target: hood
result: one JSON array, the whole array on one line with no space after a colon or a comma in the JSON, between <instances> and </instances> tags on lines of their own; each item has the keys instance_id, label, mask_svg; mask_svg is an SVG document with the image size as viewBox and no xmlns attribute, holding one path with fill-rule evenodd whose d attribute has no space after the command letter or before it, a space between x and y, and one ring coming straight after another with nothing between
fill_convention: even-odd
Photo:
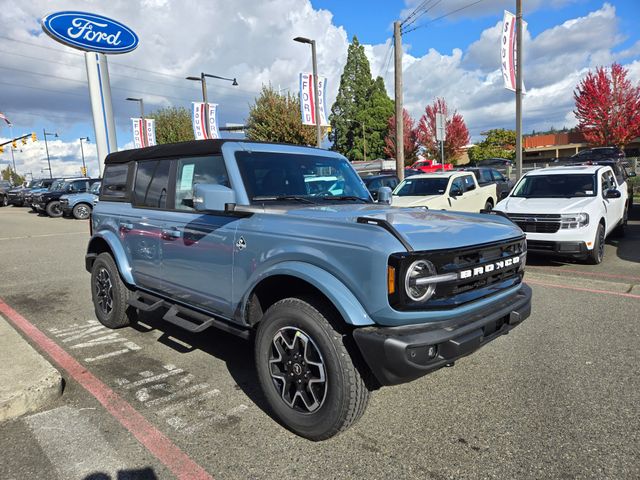
<instances>
[{"instance_id":1,"label":"hood","mask_svg":"<svg viewBox=\"0 0 640 480\"><path fill-rule=\"evenodd\" d=\"M497 204L496 209L508 213L527 213L534 214L553 213L557 214L568 213L580 213L584 211L589 204L593 202L595 197L554 198L535 198L513 197L509 197Z\"/></svg>"},{"instance_id":2,"label":"hood","mask_svg":"<svg viewBox=\"0 0 640 480\"><path fill-rule=\"evenodd\" d=\"M396 207L403 207L418 206L426 204L425 203L438 198L442 195L418 196L398 196L394 195L392 198L392 204Z\"/></svg>"},{"instance_id":3,"label":"hood","mask_svg":"<svg viewBox=\"0 0 640 480\"><path fill-rule=\"evenodd\" d=\"M487 243L520 237L523 235L522 231L509 220L497 215L476 214L430 210L423 208L395 208L374 204L355 204L350 205L334 205L322 207L291 208L283 213L297 217L299 216L311 221L325 221L329 223L341 222L356 224L359 217L367 217L386 220L404 237L414 250L434 250L461 247L482 243Z\"/></svg>"}]
</instances>

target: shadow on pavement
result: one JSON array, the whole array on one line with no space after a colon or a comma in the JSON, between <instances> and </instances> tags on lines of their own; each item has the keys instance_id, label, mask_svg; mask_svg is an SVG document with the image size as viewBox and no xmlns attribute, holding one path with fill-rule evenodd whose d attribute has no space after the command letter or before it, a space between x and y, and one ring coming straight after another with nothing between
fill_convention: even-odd
<instances>
[{"instance_id":1,"label":"shadow on pavement","mask_svg":"<svg viewBox=\"0 0 640 480\"><path fill-rule=\"evenodd\" d=\"M107 474L100 472L93 473L83 478L83 480L157 480L158 478L152 468L148 467L147 468L131 470L121 470L117 472L117 476L114 478Z\"/></svg>"},{"instance_id":2,"label":"shadow on pavement","mask_svg":"<svg viewBox=\"0 0 640 480\"><path fill-rule=\"evenodd\" d=\"M161 309L149 313L141 312L138 316L138 322L132 322L131 327L143 333L156 330L162 333L158 341L179 353L187 353L195 350L199 350L225 362L227 369L237 385L255 405L276 421L278 421L272 414L262 393L255 370L254 361L253 340L247 341L212 327L200 333L191 333L161 319L167 310Z\"/></svg>"}]
</instances>

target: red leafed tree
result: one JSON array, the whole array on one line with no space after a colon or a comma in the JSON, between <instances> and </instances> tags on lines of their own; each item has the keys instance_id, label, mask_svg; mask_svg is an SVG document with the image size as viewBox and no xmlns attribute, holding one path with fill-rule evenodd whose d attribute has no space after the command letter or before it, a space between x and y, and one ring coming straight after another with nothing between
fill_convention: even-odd
<instances>
[{"instance_id":1,"label":"red leafed tree","mask_svg":"<svg viewBox=\"0 0 640 480\"><path fill-rule=\"evenodd\" d=\"M427 106L424 113L419 122L417 129L417 137L418 141L425 149L431 158L440 159L440 142L436 141L436 113L443 113L446 119L445 124L445 138L444 147L445 161L455 163L460 156L465 146L469 144L470 140L470 136L462 115L456 111L450 112L444 98L436 98L433 104Z\"/></svg>"},{"instance_id":2,"label":"red leafed tree","mask_svg":"<svg viewBox=\"0 0 640 480\"><path fill-rule=\"evenodd\" d=\"M414 121L409 114L406 109L403 109L403 121L404 157L405 165L411 165L416 161L419 148L417 141L415 125ZM396 116L394 115L388 119L388 133L385 139L384 153L390 158L396 158Z\"/></svg>"},{"instance_id":3,"label":"red leafed tree","mask_svg":"<svg viewBox=\"0 0 640 480\"><path fill-rule=\"evenodd\" d=\"M628 71L619 64L614 63L609 70L603 67L598 67L595 72L589 72L574 91L576 106L574 113L578 121L578 128L589 143L598 146L617 146L622 147L640 135L640 86L634 86L627 76Z\"/></svg>"}]
</instances>

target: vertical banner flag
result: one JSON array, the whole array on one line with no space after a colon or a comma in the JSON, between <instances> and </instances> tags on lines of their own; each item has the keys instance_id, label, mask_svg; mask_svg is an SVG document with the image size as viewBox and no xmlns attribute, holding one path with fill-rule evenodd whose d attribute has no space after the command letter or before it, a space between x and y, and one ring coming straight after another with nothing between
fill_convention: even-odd
<instances>
[{"instance_id":1,"label":"vertical banner flag","mask_svg":"<svg viewBox=\"0 0 640 480\"><path fill-rule=\"evenodd\" d=\"M12 126L12 124L6 116L1 111L0 114L0 119L4 120L7 124L8 126Z\"/></svg>"},{"instance_id":2,"label":"vertical banner flag","mask_svg":"<svg viewBox=\"0 0 640 480\"><path fill-rule=\"evenodd\" d=\"M155 119L130 118L132 119L134 147L139 148L156 145L155 128Z\"/></svg>"},{"instance_id":3,"label":"vertical banner flag","mask_svg":"<svg viewBox=\"0 0 640 480\"><path fill-rule=\"evenodd\" d=\"M207 110L204 102L192 102L193 106L193 114L192 118L195 140L201 140L210 138L213 139L220 138L220 136L217 121L217 104L209 103L208 106L208 119L207 116ZM209 125L209 134L207 134L206 124L207 120Z\"/></svg>"},{"instance_id":4,"label":"vertical banner flag","mask_svg":"<svg viewBox=\"0 0 640 480\"><path fill-rule=\"evenodd\" d=\"M309 73L300 73L300 93L301 115L303 125L316 125L315 112L315 103L313 79L313 74ZM326 77L318 77L318 93L320 121L320 125L325 126L329 126L326 114L326 89L327 81Z\"/></svg>"},{"instance_id":5,"label":"vertical banner flag","mask_svg":"<svg viewBox=\"0 0 640 480\"><path fill-rule=\"evenodd\" d=\"M515 15L505 10L504 12L502 33L501 40L501 62L502 74L505 88L515 92L516 90L516 64L517 60L516 43L516 19ZM526 22L523 22L523 31L526 26ZM524 83L523 84L523 93L525 92Z\"/></svg>"}]
</instances>

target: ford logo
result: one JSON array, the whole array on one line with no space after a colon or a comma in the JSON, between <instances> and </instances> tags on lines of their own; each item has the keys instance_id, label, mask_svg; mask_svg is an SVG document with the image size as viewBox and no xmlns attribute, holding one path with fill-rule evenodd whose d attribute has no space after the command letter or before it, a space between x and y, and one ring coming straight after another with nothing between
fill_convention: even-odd
<instances>
[{"instance_id":1,"label":"ford logo","mask_svg":"<svg viewBox=\"0 0 640 480\"><path fill-rule=\"evenodd\" d=\"M64 44L81 50L111 54L116 54L129 52L135 49L139 42L138 36L129 28L121 23L100 15L76 11L64 11L50 14L44 17L41 22L44 32L57 41Z\"/></svg>"}]
</instances>

